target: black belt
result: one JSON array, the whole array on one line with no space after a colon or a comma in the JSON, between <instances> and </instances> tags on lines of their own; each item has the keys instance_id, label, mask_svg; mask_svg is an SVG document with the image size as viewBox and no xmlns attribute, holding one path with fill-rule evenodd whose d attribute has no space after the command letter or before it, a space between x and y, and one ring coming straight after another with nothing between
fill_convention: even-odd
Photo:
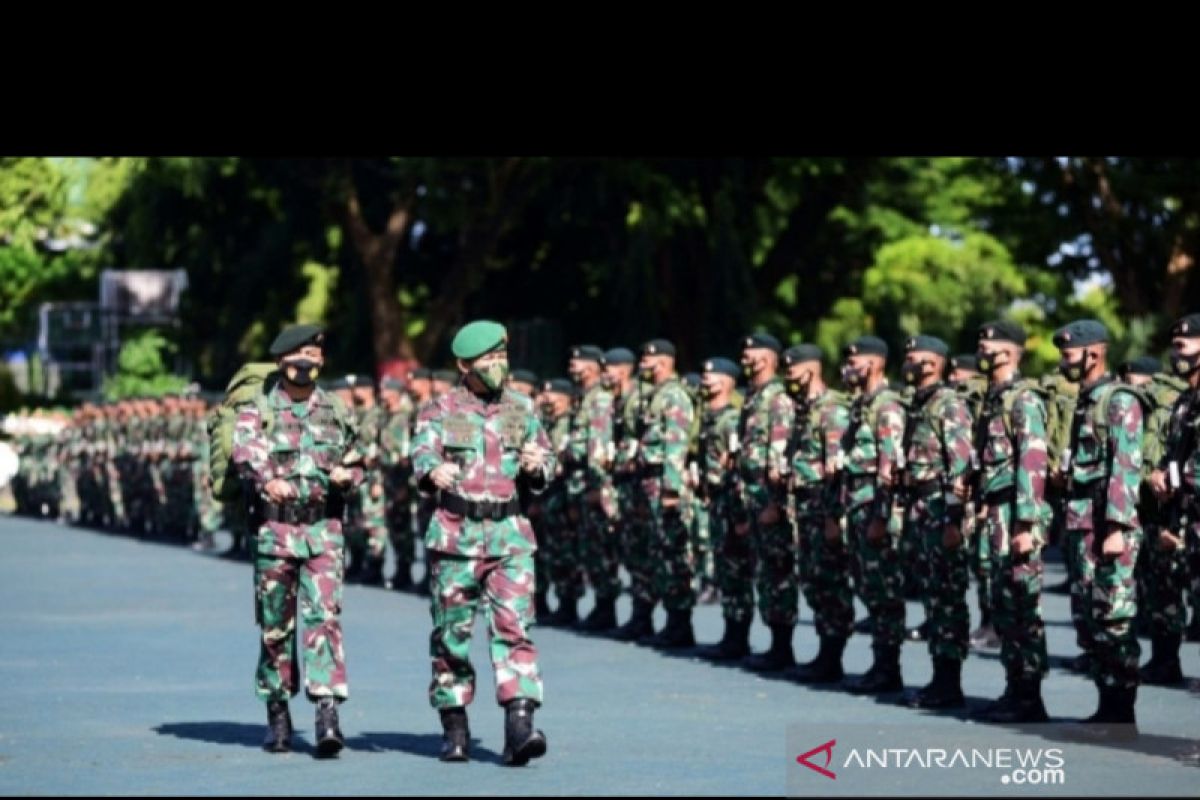
<instances>
[{"instance_id":1,"label":"black belt","mask_svg":"<svg viewBox=\"0 0 1200 800\"><path fill-rule=\"evenodd\" d=\"M278 505L270 503L264 503L262 513L265 520L280 523L296 525L304 524L308 525L316 523L329 517L326 505Z\"/></svg>"},{"instance_id":2,"label":"black belt","mask_svg":"<svg viewBox=\"0 0 1200 800\"><path fill-rule=\"evenodd\" d=\"M939 480L934 479L926 481L917 482L903 487L903 491L912 497L921 498L925 498L942 492L942 485Z\"/></svg>"},{"instance_id":3,"label":"black belt","mask_svg":"<svg viewBox=\"0 0 1200 800\"><path fill-rule=\"evenodd\" d=\"M1012 502L1015 498L1015 488L1011 486L985 495L984 502L990 506L1000 506L1004 504Z\"/></svg>"},{"instance_id":4,"label":"black belt","mask_svg":"<svg viewBox=\"0 0 1200 800\"><path fill-rule=\"evenodd\" d=\"M814 487L806 487L795 489L795 498L800 503L807 503L822 500L824 491L823 487L818 486Z\"/></svg>"},{"instance_id":5,"label":"black belt","mask_svg":"<svg viewBox=\"0 0 1200 800\"><path fill-rule=\"evenodd\" d=\"M1068 497L1073 500L1088 499L1093 499L1107 487L1107 481L1102 478L1082 484L1076 483L1072 485Z\"/></svg>"},{"instance_id":6,"label":"black belt","mask_svg":"<svg viewBox=\"0 0 1200 800\"><path fill-rule=\"evenodd\" d=\"M498 521L520 513L520 501L518 496L514 496L505 501L472 501L455 494L441 493L439 506L452 513L474 520L484 520L489 519Z\"/></svg>"},{"instance_id":7,"label":"black belt","mask_svg":"<svg viewBox=\"0 0 1200 800\"><path fill-rule=\"evenodd\" d=\"M646 464L639 469L640 477L663 477L665 468L663 464Z\"/></svg>"}]
</instances>

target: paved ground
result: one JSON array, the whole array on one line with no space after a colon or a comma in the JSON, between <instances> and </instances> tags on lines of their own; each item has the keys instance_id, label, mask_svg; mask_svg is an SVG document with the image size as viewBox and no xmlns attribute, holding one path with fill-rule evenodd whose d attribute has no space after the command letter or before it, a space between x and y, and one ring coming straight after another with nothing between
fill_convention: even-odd
<instances>
[{"instance_id":1,"label":"paved ground","mask_svg":"<svg viewBox=\"0 0 1200 800\"><path fill-rule=\"evenodd\" d=\"M537 717L551 745L547 757L520 771L499 766L503 715L494 703L485 643L477 637L473 654L481 674L478 701L470 709L477 761L447 766L435 760L441 731L426 698L429 612L425 600L412 595L353 586L346 589L344 621L352 699L341 708L348 749L335 763L311 758L312 708L301 696L292 705L304 748L285 757L260 751L265 715L251 689L257 649L248 565L197 554L179 547L7 517L0 519L0 685L0 794L434 794L439 795L897 793L974 794L1022 793L993 769L863 769L845 760L864 748L1059 748L1066 778L1057 793L1200 795L1196 739L1200 738L1200 695L1188 689L1142 688L1138 710L1144 735L1133 748L1121 750L1067 742L1052 728L1026 733L975 725L956 715L923 714L886 702L813 689L638 647L551 629L535 629L546 682L546 704ZM1050 713L1060 720L1089 714L1094 706L1094 689L1087 680L1055 667L1044 688ZM975 705L1002 689L1002 669L993 654L968 660L963 682ZM1050 650L1058 659L1075 655L1064 596L1046 597ZM902 661L908 685L922 685L931 673L924 645L906 645ZM833 780L796 764L796 756L835 738L830 767ZM718 608L705 606L696 613L698 638L712 642L721 633ZM869 642L856 636L847 651L847 670L858 672L869 664ZM810 658L816 646L807 608L796 638L800 658ZM1200 647L1185 645L1185 673L1200 678ZM768 633L756 624L753 644L764 647ZM910 623L921 617L910 603ZM1062 578L1055 565L1049 581Z\"/></svg>"}]
</instances>

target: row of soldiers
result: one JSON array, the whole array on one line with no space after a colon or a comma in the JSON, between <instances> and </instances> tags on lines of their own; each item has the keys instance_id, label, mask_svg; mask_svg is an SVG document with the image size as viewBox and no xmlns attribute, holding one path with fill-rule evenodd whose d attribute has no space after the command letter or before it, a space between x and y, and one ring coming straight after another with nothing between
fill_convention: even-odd
<instances>
[{"instance_id":1,"label":"row of soldiers","mask_svg":"<svg viewBox=\"0 0 1200 800\"><path fill-rule=\"evenodd\" d=\"M538 534L538 620L665 648L693 648L693 605L719 595L725 626L723 638L698 653L716 661L742 660L751 669L789 672L802 683L841 683L852 693L876 694L901 690L900 645L914 634L905 627L905 585L914 586L923 604L934 679L906 699L911 706L936 709L962 706L961 667L972 642L968 601L970 574L976 573L982 622L975 643L997 638L1007 689L979 715L996 723L1046 720L1040 685L1048 667L1041 607L1043 552L1056 531L1066 559L1072 614L1082 655L1076 664L1096 682L1100 706L1087 721L1090 735L1113 739L1136 734L1133 709L1138 684L1181 682L1178 654L1186 616L1185 597L1200 575L1191 498L1195 493L1192 389L1197 365L1178 356L1200 346L1199 314L1174 326L1173 379L1152 359L1133 359L1113 375L1107 367L1107 331L1096 320L1079 320L1056 333L1061 374L1037 381L1020 376L1026 334L1017 323L998 319L979 328L977 353L957 356L936 336L913 336L905 344L901 391L886 382L889 345L875 336L862 336L843 351L839 391L825 384L822 351L811 344L784 349L774 337L759 332L743 339L740 365L718 356L705 361L694 395L675 370L673 344L662 339L645 342L638 357L625 348L574 347L567 362L570 379L547 380L535 396L558 454L557 480L527 507ZM852 603L856 594L869 610L874 661L866 674L845 680L841 652L856 629ZM792 644L801 591L812 610L820 645L814 660L796 665ZM1140 604L1146 612L1154 655L1141 670L1134 622ZM631 576L632 616L619 626L615 607L622 564ZM772 636L766 652L750 654L749 633L755 607ZM576 607L588 583L596 596L591 613L581 619ZM660 601L667 611L667 626L655 632L651 614ZM559 603L549 610L550 587Z\"/></svg>"}]
</instances>

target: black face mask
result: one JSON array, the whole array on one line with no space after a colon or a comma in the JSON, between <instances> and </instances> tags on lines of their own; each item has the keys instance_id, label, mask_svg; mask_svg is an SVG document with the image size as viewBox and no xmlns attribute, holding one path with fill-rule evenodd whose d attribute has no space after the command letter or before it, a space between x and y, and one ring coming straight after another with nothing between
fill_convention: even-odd
<instances>
[{"instance_id":1,"label":"black face mask","mask_svg":"<svg viewBox=\"0 0 1200 800\"><path fill-rule=\"evenodd\" d=\"M758 362L750 361L752 362L742 364L742 372L747 379L752 379L759 370Z\"/></svg>"},{"instance_id":2,"label":"black face mask","mask_svg":"<svg viewBox=\"0 0 1200 800\"><path fill-rule=\"evenodd\" d=\"M298 359L283 362L283 369L284 377L290 382L300 387L311 385L315 380L319 371L319 367L316 363L306 359Z\"/></svg>"},{"instance_id":3,"label":"black face mask","mask_svg":"<svg viewBox=\"0 0 1200 800\"><path fill-rule=\"evenodd\" d=\"M579 385L583 383L583 379L584 377L582 371L574 371L569 373L569 378L574 384Z\"/></svg>"},{"instance_id":4,"label":"black face mask","mask_svg":"<svg viewBox=\"0 0 1200 800\"><path fill-rule=\"evenodd\" d=\"M789 378L785 383L785 389L788 395L794 400L803 400L807 398L813 375L809 374L802 379L798 378Z\"/></svg>"},{"instance_id":5,"label":"black face mask","mask_svg":"<svg viewBox=\"0 0 1200 800\"><path fill-rule=\"evenodd\" d=\"M646 383L650 383L654 382L655 372L654 368L644 368L640 370L639 376L641 381Z\"/></svg>"},{"instance_id":6,"label":"black face mask","mask_svg":"<svg viewBox=\"0 0 1200 800\"><path fill-rule=\"evenodd\" d=\"M988 354L980 351L976 353L977 362L977 366L980 372L990 376L999 367L1004 365L996 362L998 354Z\"/></svg>"},{"instance_id":7,"label":"black face mask","mask_svg":"<svg viewBox=\"0 0 1200 800\"><path fill-rule=\"evenodd\" d=\"M901 375L904 382L911 386L916 386L926 375L925 368L926 362L905 362L901 368Z\"/></svg>"},{"instance_id":8,"label":"black face mask","mask_svg":"<svg viewBox=\"0 0 1200 800\"><path fill-rule=\"evenodd\" d=\"M718 395L718 390L713 387L703 384L699 388L699 394L702 399L706 400L710 400Z\"/></svg>"},{"instance_id":9,"label":"black face mask","mask_svg":"<svg viewBox=\"0 0 1200 800\"><path fill-rule=\"evenodd\" d=\"M1176 375L1186 378L1192 374L1200 365L1200 352L1190 355L1174 355L1171 362L1172 369Z\"/></svg>"},{"instance_id":10,"label":"black face mask","mask_svg":"<svg viewBox=\"0 0 1200 800\"><path fill-rule=\"evenodd\" d=\"M553 416L555 413L555 405L551 402L543 402L540 407L543 414L547 416Z\"/></svg>"},{"instance_id":11,"label":"black face mask","mask_svg":"<svg viewBox=\"0 0 1200 800\"><path fill-rule=\"evenodd\" d=\"M1058 367L1061 374L1069 381L1075 383L1081 382L1085 376L1089 360L1089 353L1085 352L1079 360L1068 362L1060 362Z\"/></svg>"},{"instance_id":12,"label":"black face mask","mask_svg":"<svg viewBox=\"0 0 1200 800\"><path fill-rule=\"evenodd\" d=\"M603 388L607 390L612 390L616 388L617 382L613 377L607 373L602 375L600 383Z\"/></svg>"},{"instance_id":13,"label":"black face mask","mask_svg":"<svg viewBox=\"0 0 1200 800\"><path fill-rule=\"evenodd\" d=\"M867 379L867 371L865 368L861 370L857 370L849 365L845 365L842 369L841 377L844 385L852 389L856 389L866 385Z\"/></svg>"}]
</instances>

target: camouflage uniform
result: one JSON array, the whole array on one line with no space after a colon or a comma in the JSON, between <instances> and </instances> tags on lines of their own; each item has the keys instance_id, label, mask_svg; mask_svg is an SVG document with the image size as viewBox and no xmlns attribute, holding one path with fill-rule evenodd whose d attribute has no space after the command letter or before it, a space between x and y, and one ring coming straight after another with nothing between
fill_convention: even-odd
<instances>
[{"instance_id":1,"label":"camouflage uniform","mask_svg":"<svg viewBox=\"0 0 1200 800\"><path fill-rule=\"evenodd\" d=\"M760 615L764 623L772 627L793 628L798 616L799 593L796 574L796 548L794 534L787 518L786 489L781 478L773 483L768 478L768 472L783 476L789 471L786 452L794 420L794 407L779 378L775 377L762 385L748 389L738 424L741 446L737 458L738 500L738 518L750 522L749 543L752 549L749 573L754 575ZM743 606L750 607L754 600L749 582L738 581L731 584L730 607ZM775 515L774 521L765 521L761 518L768 511ZM735 560L734 571L739 571Z\"/></svg>"},{"instance_id":2,"label":"camouflage uniform","mask_svg":"<svg viewBox=\"0 0 1200 800\"><path fill-rule=\"evenodd\" d=\"M573 507L574 531L579 548L578 558L595 593L597 605L615 599L620 593L618 549L608 521L617 514L607 467L615 454L612 431L614 403L612 395L598 381L580 397L570 418L570 431L564 467L568 503ZM596 498L595 503L587 501L589 495Z\"/></svg>"},{"instance_id":3,"label":"camouflage uniform","mask_svg":"<svg viewBox=\"0 0 1200 800\"><path fill-rule=\"evenodd\" d=\"M650 554L650 538L649 521L637 506L637 451L640 434L643 389L641 381L632 381L630 390L620 395L617 401L614 422L614 438L616 446L616 456L614 466L614 491L620 513L616 522L620 558L631 578L630 594L637 600L650 603L651 593L649 587L653 570Z\"/></svg>"},{"instance_id":4,"label":"camouflage uniform","mask_svg":"<svg viewBox=\"0 0 1200 800\"><path fill-rule=\"evenodd\" d=\"M725 467L726 458L732 461L733 455L730 449L738 430L739 410L730 403L716 411L706 408L702 414L699 456L701 487L699 494L705 506L714 558L714 577L716 586L720 589L722 613L725 619L747 622L752 618L752 603L736 602L737 592L727 593L727 587L736 586L739 581L749 585L754 576L745 572L753 563L745 552L745 537L735 537L731 531L734 502L734 487L730 470ZM740 567L743 572L739 575L729 574ZM730 550L733 556L726 557Z\"/></svg>"},{"instance_id":5,"label":"camouflage uniform","mask_svg":"<svg viewBox=\"0 0 1200 800\"><path fill-rule=\"evenodd\" d=\"M675 375L648 390L640 423L641 435L638 442L638 482L636 486L640 512L650 523L649 558L654 566L649 586L639 587L650 595L644 598L653 604L661 600L668 612L687 612L694 606L693 567L690 560L689 535L682 518L682 502L685 492L686 461L693 407L681 382ZM671 497L679 498L681 504L669 509L662 501Z\"/></svg>"},{"instance_id":6,"label":"camouflage uniform","mask_svg":"<svg viewBox=\"0 0 1200 800\"><path fill-rule=\"evenodd\" d=\"M386 523L388 532L396 558L396 575L410 576L415 556L415 539L412 516L411 465L411 435L414 412L413 404L407 393L400 393L400 407L394 412L387 412L380 434L380 460L383 473Z\"/></svg>"},{"instance_id":7,"label":"camouflage uniform","mask_svg":"<svg viewBox=\"0 0 1200 800\"><path fill-rule=\"evenodd\" d=\"M1091 677L1099 684L1127 688L1137 686L1140 649L1132 626L1136 612L1136 592L1133 572L1143 537L1136 509L1141 475L1142 406L1132 391L1108 377L1081 389L1072 431L1068 500L1066 511L1067 542L1073 551L1080 577L1072 592L1072 614L1080 647L1092 654ZM1125 552L1115 558L1102 555L1101 546L1109 528L1114 526L1122 530L1126 543ZM1107 394L1106 410L1100 399ZM1102 420L1096 416L1107 411Z\"/></svg>"},{"instance_id":8,"label":"camouflage uniform","mask_svg":"<svg viewBox=\"0 0 1200 800\"><path fill-rule=\"evenodd\" d=\"M379 443L385 419L385 410L378 405L358 410L358 440L365 471L364 479L358 487L356 496L351 503L348 521L347 546L352 555L351 569L358 574L359 570L353 563L353 557L362 553L365 565L372 565L373 569L380 570L385 556L388 538L382 470L379 463ZM373 577L378 580L383 576L379 573Z\"/></svg>"},{"instance_id":9,"label":"camouflage uniform","mask_svg":"<svg viewBox=\"0 0 1200 800\"><path fill-rule=\"evenodd\" d=\"M579 600L584 591L584 573L579 559L574 528L567 515L566 479L560 474L554 477L548 487L535 502L537 510L536 527L538 546L539 580L553 586L559 602ZM559 464L569 445L571 416L569 412L545 421L544 426Z\"/></svg>"},{"instance_id":10,"label":"camouflage uniform","mask_svg":"<svg viewBox=\"0 0 1200 800\"><path fill-rule=\"evenodd\" d=\"M994 626L1002 640L1000 656L1009 680L1040 681L1047 669L1046 641L1040 600L1044 568L1042 553L1050 510L1044 498L1047 467L1045 410L1038 392L1023 382L1010 381L989 388L975 434L980 470L979 486L985 524L976 534L989 537L992 572ZM1035 548L1024 557L1010 553L1010 542L1016 522L1030 524Z\"/></svg>"},{"instance_id":11,"label":"camouflage uniform","mask_svg":"<svg viewBox=\"0 0 1200 800\"><path fill-rule=\"evenodd\" d=\"M356 424L337 398L317 387L307 401L293 404L281 384L267 394L264 401L274 417L269 431L264 432L258 404L246 404L238 414L233 441L233 460L240 478L253 484L262 506L254 544L257 621L262 630L261 651L256 676L256 693L264 702L285 701L298 692L296 656L296 591L305 629L303 639L306 692L311 701L325 696L346 700L348 693L340 616L344 565L344 541L338 492L329 481L329 473L344 462L356 447ZM264 494L265 485L274 478L286 480L298 494L284 506L272 506ZM350 468L354 486L363 482L362 467Z\"/></svg>"},{"instance_id":12,"label":"camouflage uniform","mask_svg":"<svg viewBox=\"0 0 1200 800\"><path fill-rule=\"evenodd\" d=\"M540 704L543 692L536 651L527 634L533 613L535 535L527 519L516 511L520 451L527 442L535 442L544 454L543 466L535 477L524 476L533 492L540 492L556 469L549 438L534 414L528 397L504 389L495 402L482 399L461 385L421 408L413 450L413 468L420 483L432 491L429 474L442 463L455 463L461 468L453 495L439 491L440 503L424 536L430 554L433 632L429 643L434 675L429 690L430 703L438 710L466 706L474 698L475 674L469 659L469 646L474 617L482 599L489 626L498 703L524 697ZM494 519L475 518L470 509L480 502L494 504L500 513ZM466 506L452 504L454 496Z\"/></svg>"},{"instance_id":13,"label":"camouflage uniform","mask_svg":"<svg viewBox=\"0 0 1200 800\"><path fill-rule=\"evenodd\" d=\"M935 659L965 660L970 622L966 598L969 582L968 547L964 544L949 550L943 543L944 530L947 523L962 524L962 504L953 490L965 485L972 461L972 437L971 420L965 403L949 386L938 385L917 390L907 416L905 468L903 492L906 496L906 525L904 535L915 540L920 556L921 594L930 628L928 637L930 654Z\"/></svg>"},{"instance_id":14,"label":"camouflage uniform","mask_svg":"<svg viewBox=\"0 0 1200 800\"><path fill-rule=\"evenodd\" d=\"M850 582L850 556L844 532L839 542L828 542L825 537L825 520L834 504L831 492L836 485L834 480L842 454L842 440L850 421L848 401L843 394L827 389L819 396L801 401L796 408L795 423L789 447L791 458L791 485L798 540L798 576L805 597L814 614L814 626L819 637L847 639L852 635L854 622L853 593Z\"/></svg>"},{"instance_id":15,"label":"camouflage uniform","mask_svg":"<svg viewBox=\"0 0 1200 800\"><path fill-rule=\"evenodd\" d=\"M869 611L873 622L873 645L876 649L898 647L905 637L905 609L902 594L902 576L899 548L899 532L892 520L892 492L884 481L897 478L902 464L905 412L899 394L883 386L873 392L856 395L851 405L850 421L843 439L844 467L835 516L847 515L847 538L853 555L851 565L856 590ZM876 518L889 523L883 542L875 544L867 541L867 527Z\"/></svg>"}]
</instances>

